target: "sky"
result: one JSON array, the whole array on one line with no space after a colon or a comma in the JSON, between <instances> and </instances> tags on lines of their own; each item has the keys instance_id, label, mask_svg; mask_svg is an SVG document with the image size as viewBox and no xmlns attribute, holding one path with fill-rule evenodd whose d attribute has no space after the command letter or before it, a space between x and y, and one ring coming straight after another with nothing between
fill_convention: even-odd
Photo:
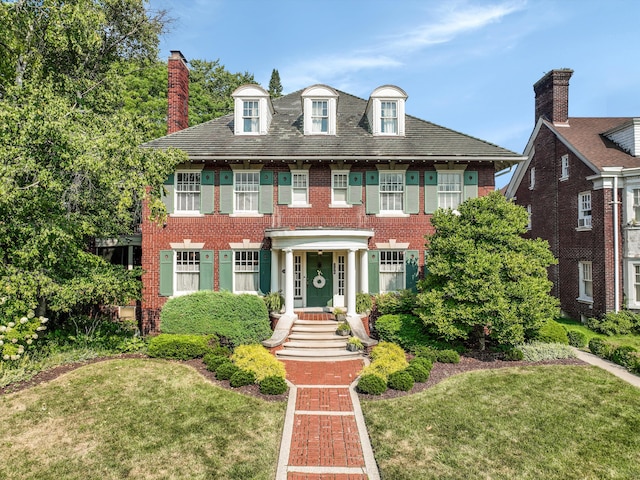
<instances>
[{"instance_id":1,"label":"sky","mask_svg":"<svg viewBox=\"0 0 640 480\"><path fill-rule=\"evenodd\" d=\"M640 117L640 0L386 0L149 0L150 10L165 9L173 20L169 32L161 38L160 57L166 59L170 50L180 50L187 59L219 60L229 72L249 72L267 89L273 68L279 71L284 94L321 83L366 99L375 88L392 83L409 94L405 109L409 114L495 144L522 154L534 126L534 83L553 68L569 68L575 70L569 86L569 117ZM507 183L513 172L505 172L495 178L498 189Z\"/></svg>"}]
</instances>

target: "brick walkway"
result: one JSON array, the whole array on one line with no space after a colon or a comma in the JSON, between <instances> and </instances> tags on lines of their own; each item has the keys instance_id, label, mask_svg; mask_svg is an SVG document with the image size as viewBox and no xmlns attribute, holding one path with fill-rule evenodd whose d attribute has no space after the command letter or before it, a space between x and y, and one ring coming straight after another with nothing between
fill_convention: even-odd
<instances>
[{"instance_id":1,"label":"brick walkway","mask_svg":"<svg viewBox=\"0 0 640 480\"><path fill-rule=\"evenodd\" d=\"M288 409L278 471L278 480L375 480L379 479L357 397L350 387L363 367L363 361L359 359L333 362L285 361L287 379L295 386L291 390L292 398Z\"/></svg>"}]
</instances>

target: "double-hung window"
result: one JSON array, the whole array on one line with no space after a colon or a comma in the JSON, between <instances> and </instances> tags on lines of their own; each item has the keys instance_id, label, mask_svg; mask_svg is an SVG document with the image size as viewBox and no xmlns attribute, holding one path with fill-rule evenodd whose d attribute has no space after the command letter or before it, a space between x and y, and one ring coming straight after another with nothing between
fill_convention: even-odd
<instances>
[{"instance_id":1,"label":"double-hung window","mask_svg":"<svg viewBox=\"0 0 640 480\"><path fill-rule=\"evenodd\" d=\"M640 189L634 189L633 192L633 218L636 222L640 222ZM638 297L639 302L640 301L640 297Z\"/></svg>"},{"instance_id":2,"label":"double-hung window","mask_svg":"<svg viewBox=\"0 0 640 480\"><path fill-rule=\"evenodd\" d=\"M579 300L588 301L588 302L593 300L592 272L592 262L588 261L580 261L579 264Z\"/></svg>"},{"instance_id":3,"label":"double-hung window","mask_svg":"<svg viewBox=\"0 0 640 480\"><path fill-rule=\"evenodd\" d=\"M565 154L561 158L561 175L560 180L563 181L568 179L569 177L569 156Z\"/></svg>"},{"instance_id":4,"label":"double-hung window","mask_svg":"<svg viewBox=\"0 0 640 480\"><path fill-rule=\"evenodd\" d=\"M529 205L527 205L527 230L531 230L532 226L532 207L529 203Z\"/></svg>"},{"instance_id":5,"label":"double-hung window","mask_svg":"<svg viewBox=\"0 0 640 480\"><path fill-rule=\"evenodd\" d=\"M533 167L530 169L529 182L529 188L530 190L534 189L535 185L535 173L536 175L535 167Z\"/></svg>"},{"instance_id":6,"label":"double-hung window","mask_svg":"<svg viewBox=\"0 0 640 480\"><path fill-rule=\"evenodd\" d=\"M292 205L308 205L308 172L292 172Z\"/></svg>"},{"instance_id":7,"label":"double-hung window","mask_svg":"<svg viewBox=\"0 0 640 480\"><path fill-rule=\"evenodd\" d=\"M328 133L329 118L328 111L328 100L312 100L312 110L311 114L312 126L312 133Z\"/></svg>"},{"instance_id":8,"label":"double-hung window","mask_svg":"<svg viewBox=\"0 0 640 480\"><path fill-rule=\"evenodd\" d=\"M454 173L438 172L438 208L445 208L456 209L462 201L462 173Z\"/></svg>"},{"instance_id":9,"label":"double-hung window","mask_svg":"<svg viewBox=\"0 0 640 480\"><path fill-rule=\"evenodd\" d=\"M404 251L392 250L380 250L380 257L379 280L381 293L392 292L401 290L405 288L405 258Z\"/></svg>"},{"instance_id":10,"label":"double-hung window","mask_svg":"<svg viewBox=\"0 0 640 480\"><path fill-rule=\"evenodd\" d=\"M235 212L254 213L258 213L259 187L259 179L260 171L250 172L242 171L244 172L235 172L234 185Z\"/></svg>"},{"instance_id":11,"label":"double-hung window","mask_svg":"<svg viewBox=\"0 0 640 480\"><path fill-rule=\"evenodd\" d=\"M200 259L200 252L191 250L181 251L176 251L175 278L175 294L181 294L199 291Z\"/></svg>"},{"instance_id":12,"label":"double-hung window","mask_svg":"<svg viewBox=\"0 0 640 480\"><path fill-rule=\"evenodd\" d=\"M240 250L234 252L234 293L257 293L259 290L259 250Z\"/></svg>"},{"instance_id":13,"label":"double-hung window","mask_svg":"<svg viewBox=\"0 0 640 480\"><path fill-rule=\"evenodd\" d=\"M379 177L380 207L381 213L399 212L403 212L404 188L404 174L395 172L380 172Z\"/></svg>"},{"instance_id":14,"label":"double-hung window","mask_svg":"<svg viewBox=\"0 0 640 480\"><path fill-rule=\"evenodd\" d=\"M243 132L251 132L251 133L259 131L259 100L244 100L243 103Z\"/></svg>"},{"instance_id":15,"label":"double-hung window","mask_svg":"<svg viewBox=\"0 0 640 480\"><path fill-rule=\"evenodd\" d=\"M380 101L380 119L381 123L380 128L381 133L388 134L398 134L398 124L397 101Z\"/></svg>"},{"instance_id":16,"label":"double-hung window","mask_svg":"<svg viewBox=\"0 0 640 480\"><path fill-rule=\"evenodd\" d=\"M201 172L177 172L175 189L176 195L176 204L175 211L178 212L189 213L200 212L200 194Z\"/></svg>"},{"instance_id":17,"label":"double-hung window","mask_svg":"<svg viewBox=\"0 0 640 480\"><path fill-rule=\"evenodd\" d=\"M348 172L332 172L332 204L339 205L346 205L348 196L348 179L349 175Z\"/></svg>"},{"instance_id":18,"label":"double-hung window","mask_svg":"<svg viewBox=\"0 0 640 480\"><path fill-rule=\"evenodd\" d=\"M583 192L578 195L578 228L591 228L592 222L591 197L591 192Z\"/></svg>"},{"instance_id":19,"label":"double-hung window","mask_svg":"<svg viewBox=\"0 0 640 480\"><path fill-rule=\"evenodd\" d=\"M635 301L636 303L640 303L640 264L635 264L634 267L634 281Z\"/></svg>"}]
</instances>

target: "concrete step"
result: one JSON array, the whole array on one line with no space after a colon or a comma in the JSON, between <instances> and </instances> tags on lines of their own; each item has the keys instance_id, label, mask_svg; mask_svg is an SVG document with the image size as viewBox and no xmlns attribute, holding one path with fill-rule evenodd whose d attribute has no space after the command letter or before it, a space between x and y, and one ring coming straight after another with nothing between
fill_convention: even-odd
<instances>
[{"instance_id":1,"label":"concrete step","mask_svg":"<svg viewBox=\"0 0 640 480\"><path fill-rule=\"evenodd\" d=\"M327 340L322 341L312 340L308 340L304 341L289 341L284 343L283 346L285 349L292 348L317 349L346 349L347 342L338 340L337 341Z\"/></svg>"},{"instance_id":2,"label":"concrete step","mask_svg":"<svg viewBox=\"0 0 640 480\"><path fill-rule=\"evenodd\" d=\"M333 325L337 327L340 323L335 320L302 320L299 319L295 320L294 325L326 325Z\"/></svg>"},{"instance_id":3,"label":"concrete step","mask_svg":"<svg viewBox=\"0 0 640 480\"><path fill-rule=\"evenodd\" d=\"M340 340L346 340L350 337L340 336L332 332L298 332L296 333L291 333L288 337L289 340L331 340L335 341Z\"/></svg>"},{"instance_id":4,"label":"concrete step","mask_svg":"<svg viewBox=\"0 0 640 480\"><path fill-rule=\"evenodd\" d=\"M333 324L323 325L302 325L294 324L290 332L301 333L329 333L327 332L335 333L336 329L337 329L337 325Z\"/></svg>"},{"instance_id":5,"label":"concrete step","mask_svg":"<svg viewBox=\"0 0 640 480\"><path fill-rule=\"evenodd\" d=\"M362 352L351 352L345 349L344 350L330 349L306 349L293 348L289 349L284 349L276 351L276 357L284 359L295 360L318 361L330 361L360 358L363 356Z\"/></svg>"}]
</instances>

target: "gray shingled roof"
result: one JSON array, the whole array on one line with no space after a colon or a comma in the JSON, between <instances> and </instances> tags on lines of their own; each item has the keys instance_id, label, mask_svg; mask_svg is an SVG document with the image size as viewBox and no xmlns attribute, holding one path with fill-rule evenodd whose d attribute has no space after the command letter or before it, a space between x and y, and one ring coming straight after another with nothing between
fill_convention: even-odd
<instances>
[{"instance_id":1,"label":"gray shingled roof","mask_svg":"<svg viewBox=\"0 0 640 480\"><path fill-rule=\"evenodd\" d=\"M456 159L490 161L495 161L498 170L523 160L523 156L493 144L411 116L406 116L405 137L385 137L375 136L370 133L365 116L367 101L344 92L338 91L336 135L303 135L301 90L273 100L274 112L268 135L233 135L233 114L227 115L146 143L145 147L163 149L174 147L183 150L193 159L304 159L309 160L331 158L348 160L369 159L394 159L413 158L421 160Z\"/></svg>"}]
</instances>

